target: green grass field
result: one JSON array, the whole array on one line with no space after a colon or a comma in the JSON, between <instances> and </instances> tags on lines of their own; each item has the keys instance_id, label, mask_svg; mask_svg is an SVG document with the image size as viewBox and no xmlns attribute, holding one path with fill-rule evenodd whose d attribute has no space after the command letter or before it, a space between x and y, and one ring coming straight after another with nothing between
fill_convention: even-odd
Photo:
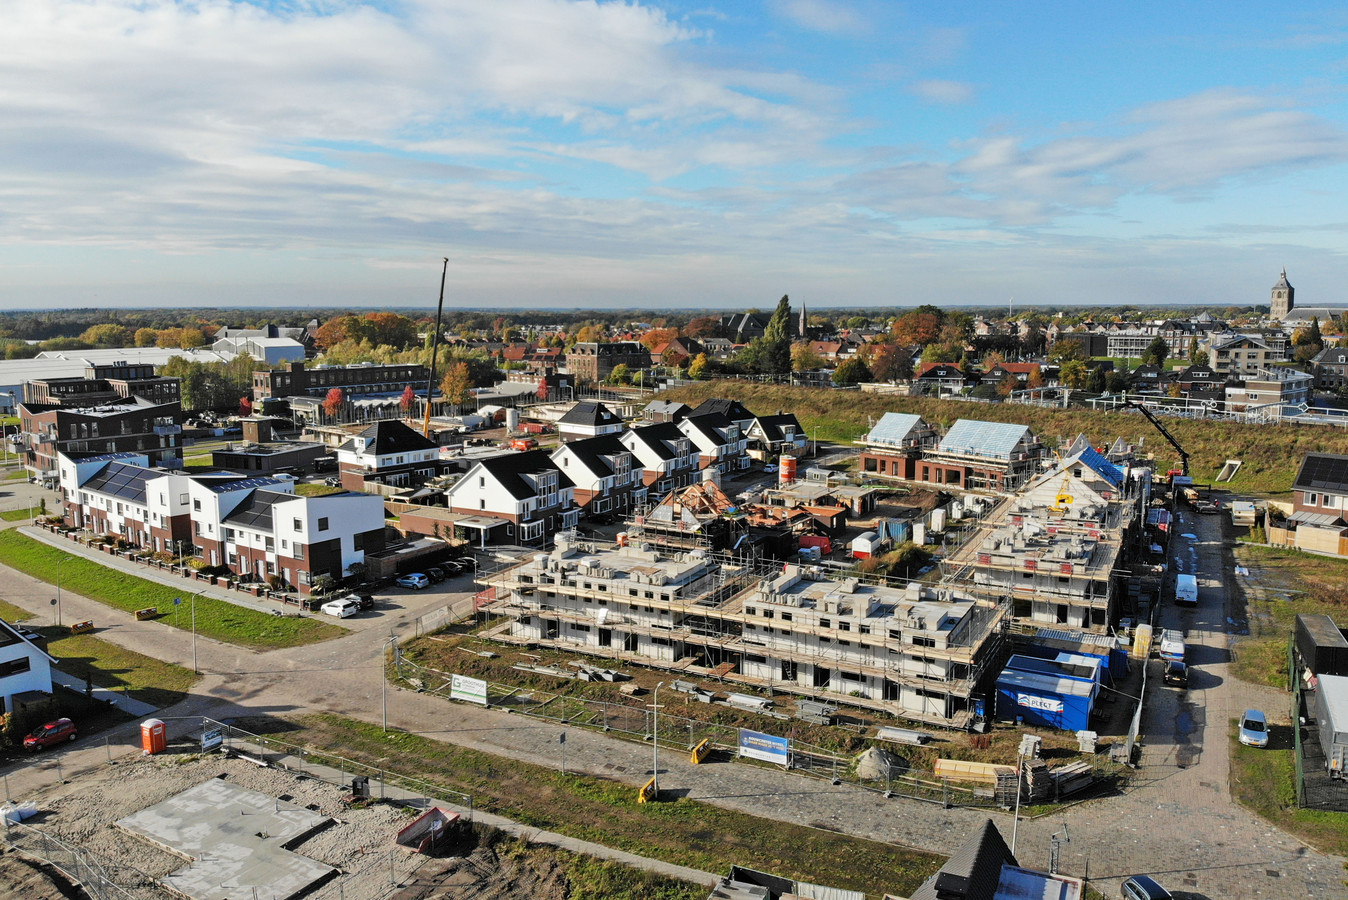
<instances>
[{"instance_id":1,"label":"green grass field","mask_svg":"<svg viewBox=\"0 0 1348 900\"><path fill-rule=\"evenodd\" d=\"M45 581L54 582L59 568L64 589L128 612L153 606L161 612L160 622L182 628L191 628L190 620L185 611L199 582L185 580L181 587L164 585L76 556L62 562L69 554L12 530L0 531L0 562ZM347 632L334 624L307 617L276 616L209 597L198 597L196 601L196 630L201 636L262 650L304 645L329 639ZM184 602L177 622L172 615L175 596Z\"/></svg>"},{"instance_id":2,"label":"green grass field","mask_svg":"<svg viewBox=\"0 0 1348 900\"><path fill-rule=\"evenodd\" d=\"M342 492L344 489L339 486L332 486L324 484L295 484L295 490L296 494L302 496L324 496Z\"/></svg>"},{"instance_id":3,"label":"green grass field","mask_svg":"<svg viewBox=\"0 0 1348 900\"><path fill-rule=\"evenodd\" d=\"M1340 856L1348 854L1348 814L1329 811L1298 809L1296 805L1294 752L1290 727L1270 724L1270 748L1258 749L1241 745L1237 738L1237 723L1233 718L1230 731L1231 761L1230 789L1234 799L1278 828L1303 840L1323 852Z\"/></svg>"},{"instance_id":4,"label":"green grass field","mask_svg":"<svg viewBox=\"0 0 1348 900\"><path fill-rule=\"evenodd\" d=\"M173 705L184 699L191 686L198 678L191 670L126 649L90 634L71 635L68 627L36 626L35 630L47 636L47 653L58 659L61 670L81 679L89 678L95 686L120 690L125 686L134 698L161 708Z\"/></svg>"},{"instance_id":5,"label":"green grass field","mask_svg":"<svg viewBox=\"0 0 1348 900\"><path fill-rule=\"evenodd\" d=\"M39 507L32 507L28 508L24 508L0 511L0 519L11 522L18 521L25 521L35 516L43 514Z\"/></svg>"},{"instance_id":6,"label":"green grass field","mask_svg":"<svg viewBox=\"0 0 1348 900\"><path fill-rule=\"evenodd\" d=\"M1111 443L1117 436L1141 446L1143 453L1154 452L1160 472L1177 466L1177 455L1161 435L1137 412L1107 412L1076 408L1066 410L1015 404L986 404L785 386L733 380L716 380L684 386L658 395L660 399L678 400L693 406L710 397L735 398L757 414L771 414L783 409L795 413L810 438L848 443L860 440L886 411L915 413L944 429L960 418L1027 424L1050 448L1083 433L1096 445ZM1242 459L1243 465L1229 490L1272 495L1289 491L1303 455L1312 451L1348 454L1348 431L1309 425L1264 425L1167 418L1162 421L1191 456L1191 469L1197 483L1209 483L1221 469L1226 459Z\"/></svg>"},{"instance_id":7,"label":"green grass field","mask_svg":"<svg viewBox=\"0 0 1348 900\"><path fill-rule=\"evenodd\" d=\"M798 824L765 819L686 799L638 805L635 787L596 777L561 773L554 768L514 761L403 732L383 733L379 726L323 713L289 722L274 719L238 721L241 727L377 766L383 761L434 783L473 794L475 808L502 814L521 822L646 856L721 874L738 864L814 883L862 891L876 900L887 892L907 896L942 864L941 857L883 843L864 840Z\"/></svg>"}]
</instances>

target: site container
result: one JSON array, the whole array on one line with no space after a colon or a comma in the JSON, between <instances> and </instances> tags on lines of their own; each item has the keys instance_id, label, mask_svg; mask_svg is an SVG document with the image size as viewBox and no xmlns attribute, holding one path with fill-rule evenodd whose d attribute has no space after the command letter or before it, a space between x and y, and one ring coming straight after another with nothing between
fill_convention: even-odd
<instances>
[{"instance_id":1,"label":"site container","mask_svg":"<svg viewBox=\"0 0 1348 900\"><path fill-rule=\"evenodd\" d=\"M1295 624L1295 645L1302 665L1316 675L1348 676L1348 641L1336 624L1328 615L1297 614Z\"/></svg>"},{"instance_id":2,"label":"site container","mask_svg":"<svg viewBox=\"0 0 1348 900\"><path fill-rule=\"evenodd\" d=\"M1329 774L1335 778L1343 778L1345 770L1348 766L1348 677L1328 675L1318 677L1318 686L1311 701Z\"/></svg>"}]
</instances>

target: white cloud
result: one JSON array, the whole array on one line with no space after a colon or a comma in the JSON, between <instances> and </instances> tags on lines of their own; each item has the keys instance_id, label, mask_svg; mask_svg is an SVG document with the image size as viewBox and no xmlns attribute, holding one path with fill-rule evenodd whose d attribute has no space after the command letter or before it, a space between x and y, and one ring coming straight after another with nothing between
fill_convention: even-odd
<instances>
[{"instance_id":1,"label":"white cloud","mask_svg":"<svg viewBox=\"0 0 1348 900\"><path fill-rule=\"evenodd\" d=\"M778 15L807 30L830 34L848 35L862 33L866 25L861 15L849 5L831 0L771 0L769 7Z\"/></svg>"},{"instance_id":2,"label":"white cloud","mask_svg":"<svg viewBox=\"0 0 1348 900\"><path fill-rule=\"evenodd\" d=\"M974 91L972 86L962 82L943 80L923 80L912 85L910 89L915 95L929 102L938 104L953 105L968 103L973 99Z\"/></svg>"}]
</instances>

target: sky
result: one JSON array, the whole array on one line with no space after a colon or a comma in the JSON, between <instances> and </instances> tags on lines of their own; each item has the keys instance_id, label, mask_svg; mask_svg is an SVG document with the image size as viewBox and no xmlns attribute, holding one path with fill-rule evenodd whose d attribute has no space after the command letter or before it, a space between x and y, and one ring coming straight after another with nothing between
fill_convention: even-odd
<instances>
[{"instance_id":1,"label":"sky","mask_svg":"<svg viewBox=\"0 0 1348 900\"><path fill-rule=\"evenodd\" d=\"M696 0L687 3L572 0L196 0L0 0L0 308L262 305L433 306L447 257L446 307L771 308L783 293L808 306L1263 304L1284 266L1301 305L1347 305L1348 9L1340 3L905 3L876 0Z\"/></svg>"}]
</instances>

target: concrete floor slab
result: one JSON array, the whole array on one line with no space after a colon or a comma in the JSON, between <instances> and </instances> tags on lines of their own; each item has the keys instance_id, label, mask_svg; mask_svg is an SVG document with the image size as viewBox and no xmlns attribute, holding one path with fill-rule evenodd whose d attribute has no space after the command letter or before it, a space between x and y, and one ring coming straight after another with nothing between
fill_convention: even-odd
<instances>
[{"instance_id":1,"label":"concrete floor slab","mask_svg":"<svg viewBox=\"0 0 1348 900\"><path fill-rule=\"evenodd\" d=\"M260 896L288 898L334 873L335 869L287 850L285 845L323 826L330 819L300 806L214 778L155 805L118 821L116 825L192 862L163 879L164 883L194 900L225 900L252 897L254 887Z\"/></svg>"}]
</instances>

